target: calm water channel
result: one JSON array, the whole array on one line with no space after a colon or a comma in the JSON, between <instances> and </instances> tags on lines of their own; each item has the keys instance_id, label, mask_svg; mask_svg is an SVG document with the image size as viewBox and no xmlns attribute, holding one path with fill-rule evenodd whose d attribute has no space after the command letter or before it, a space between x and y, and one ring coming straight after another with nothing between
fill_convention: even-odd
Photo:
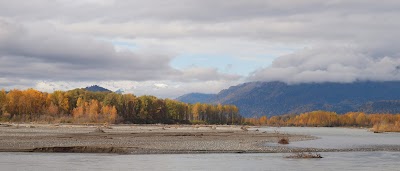
<instances>
[{"instance_id":1,"label":"calm water channel","mask_svg":"<svg viewBox=\"0 0 400 171\"><path fill-rule=\"evenodd\" d=\"M379 134L371 132L366 129L337 128L332 128L300 127L282 127L278 128L274 127L268 127L259 129L261 131L274 132L294 134L308 135L312 135L318 137L318 139L312 141L308 141L290 142L289 146L297 147L312 148L327 148L338 149L355 148L359 148L375 146L400 145L400 133L379 133ZM266 144L269 145L277 145L275 144Z\"/></svg>"},{"instance_id":2,"label":"calm water channel","mask_svg":"<svg viewBox=\"0 0 400 171\"><path fill-rule=\"evenodd\" d=\"M288 159L283 157L289 154L175 154L153 155L125 155L103 154L83 154L61 153L0 153L0 170L105 170L281 170L359 170L365 171L388 170L400 170L400 152L342 152L320 153L325 158L319 159ZM304 142L293 142L290 146L300 147L335 148L348 148L379 145L396 145L400 144L400 134L374 134L362 129L332 128L262 128L263 130L312 135L320 137L320 139Z\"/></svg>"}]
</instances>

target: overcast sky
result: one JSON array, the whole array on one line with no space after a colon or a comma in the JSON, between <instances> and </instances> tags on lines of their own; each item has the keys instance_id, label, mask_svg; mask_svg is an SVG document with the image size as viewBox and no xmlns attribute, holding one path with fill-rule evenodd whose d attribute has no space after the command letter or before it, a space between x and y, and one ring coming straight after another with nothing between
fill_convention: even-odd
<instances>
[{"instance_id":1,"label":"overcast sky","mask_svg":"<svg viewBox=\"0 0 400 171\"><path fill-rule=\"evenodd\" d=\"M396 0L252 0L137 0L11 0L0 0L0 87L7 89L32 87L43 91L64 90L84 87L95 84L114 90L121 89L137 95L148 94L172 98L191 92L215 93L230 86L249 81L282 81L292 84L307 82L351 82L359 80L372 80L377 81L400 80L400 1Z\"/></svg>"}]
</instances>

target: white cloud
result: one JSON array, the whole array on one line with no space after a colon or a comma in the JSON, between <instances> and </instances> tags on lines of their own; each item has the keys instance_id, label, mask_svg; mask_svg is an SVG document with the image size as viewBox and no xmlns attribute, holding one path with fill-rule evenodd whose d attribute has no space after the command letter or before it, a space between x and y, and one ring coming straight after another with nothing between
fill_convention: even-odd
<instances>
[{"instance_id":1,"label":"white cloud","mask_svg":"<svg viewBox=\"0 0 400 171\"><path fill-rule=\"evenodd\" d=\"M271 66L254 72L251 75L249 79L255 81L255 80L268 81L281 81L289 83L320 82L343 82L364 81L368 80L373 81L383 81L400 80L400 56L386 56L378 57L369 55L368 51L352 46L325 46L301 50L289 55L283 56L276 59Z\"/></svg>"},{"instance_id":2,"label":"white cloud","mask_svg":"<svg viewBox=\"0 0 400 171\"><path fill-rule=\"evenodd\" d=\"M158 89L162 88L166 88L169 86L166 84L161 83L157 83L153 85Z\"/></svg>"},{"instance_id":3,"label":"white cloud","mask_svg":"<svg viewBox=\"0 0 400 171\"><path fill-rule=\"evenodd\" d=\"M229 74L221 73L215 68L210 68L196 67L192 66L194 67L187 68L183 70L183 75L179 76L180 77L175 80L178 80L187 82L196 81L206 81L213 80L217 81L224 80L233 81L238 80L242 77L241 76L234 74Z\"/></svg>"},{"instance_id":4,"label":"white cloud","mask_svg":"<svg viewBox=\"0 0 400 171\"><path fill-rule=\"evenodd\" d=\"M99 85L112 91L115 91L121 89L126 93L131 93L138 96L145 95L154 95L163 98L175 98L181 95L193 92L212 93L218 93L219 91L228 87L240 83L237 81L215 81L193 82L186 82L166 81L162 83L155 81L139 81L141 82L133 81L95 81L91 82L89 81L75 82L57 81L53 82L49 81L38 81L33 87L41 91L51 92L55 90L69 90L77 88L84 88L91 85Z\"/></svg>"},{"instance_id":5,"label":"white cloud","mask_svg":"<svg viewBox=\"0 0 400 171\"><path fill-rule=\"evenodd\" d=\"M8 1L0 0L0 86L8 88L30 87L43 80L37 87L44 90L73 88L92 85L88 83L101 83L110 88L122 88L135 91L135 94L156 94L166 97L192 91L213 92L244 80L235 73L234 67L226 73L221 72L228 65L222 65L218 68L206 67L173 68L170 63L176 56L184 54L211 54L215 56L229 56L241 60L254 61L256 67L266 66L276 57L271 66L260 69L252 73L247 80L260 80L265 81L278 80L288 82L349 82L357 80L399 80L398 70L400 53L398 46L400 38L400 22L396 22L400 15L400 2L396 0L377 1L373 0L339 0L331 1L309 0L282 0L278 1L266 0L249 1L245 0L223 1L215 0L188 0L184 2L177 0L162 1L158 0L139 1L89 0L59 1L37 0L26 1L18 0ZM135 45L135 47L112 45L113 40L122 40ZM158 87L154 84L162 84L169 85ZM298 50L304 47L309 49Z\"/></svg>"}]
</instances>

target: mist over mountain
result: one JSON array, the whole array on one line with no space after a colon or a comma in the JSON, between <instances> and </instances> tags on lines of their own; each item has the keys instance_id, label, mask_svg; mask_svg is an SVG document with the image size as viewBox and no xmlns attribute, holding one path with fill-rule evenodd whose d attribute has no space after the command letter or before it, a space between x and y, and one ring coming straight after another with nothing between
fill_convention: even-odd
<instances>
[{"instance_id":1,"label":"mist over mountain","mask_svg":"<svg viewBox=\"0 0 400 171\"><path fill-rule=\"evenodd\" d=\"M241 114L246 117L260 116L265 115L270 116L286 114L295 114L318 110L334 111L340 114L353 111L362 111L368 113L400 113L400 81L387 81L383 82L361 81L350 83L311 83L289 84L281 82L250 82L231 87L221 91L216 95L209 99L209 103L233 104L239 107ZM197 94L195 95L189 94L182 96L186 98L179 98L182 102L194 103L194 101L188 101L187 99L192 100L201 95Z\"/></svg>"},{"instance_id":2,"label":"mist over mountain","mask_svg":"<svg viewBox=\"0 0 400 171\"><path fill-rule=\"evenodd\" d=\"M213 100L216 95L217 94L212 94L194 93L190 93L181 96L176 99L177 100L188 103L209 103Z\"/></svg>"}]
</instances>

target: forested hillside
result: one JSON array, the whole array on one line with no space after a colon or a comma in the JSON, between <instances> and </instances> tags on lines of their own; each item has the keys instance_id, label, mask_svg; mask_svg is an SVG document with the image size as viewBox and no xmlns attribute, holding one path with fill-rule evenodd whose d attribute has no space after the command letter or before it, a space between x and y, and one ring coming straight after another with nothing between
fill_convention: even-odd
<instances>
[{"instance_id":1,"label":"forested hillside","mask_svg":"<svg viewBox=\"0 0 400 171\"><path fill-rule=\"evenodd\" d=\"M281 82L254 82L246 83L231 87L220 92L210 100L210 103L219 104L230 104L238 106L242 115L246 117L261 116L265 115L269 117L277 115L290 114L297 114L319 110L332 111L341 114L349 112L382 113L400 113L400 81L374 82L360 82L350 83L316 83L288 84Z\"/></svg>"},{"instance_id":2,"label":"forested hillside","mask_svg":"<svg viewBox=\"0 0 400 171\"><path fill-rule=\"evenodd\" d=\"M215 96L215 94L211 94L193 93L189 93L191 94L186 94L181 96L177 98L178 101L182 101L182 102L194 104L195 103L210 103L213 99Z\"/></svg>"},{"instance_id":3,"label":"forested hillside","mask_svg":"<svg viewBox=\"0 0 400 171\"><path fill-rule=\"evenodd\" d=\"M97 85L91 85L93 86L86 87L85 90L86 90L94 92L112 92L112 91L105 88L101 87Z\"/></svg>"}]
</instances>

